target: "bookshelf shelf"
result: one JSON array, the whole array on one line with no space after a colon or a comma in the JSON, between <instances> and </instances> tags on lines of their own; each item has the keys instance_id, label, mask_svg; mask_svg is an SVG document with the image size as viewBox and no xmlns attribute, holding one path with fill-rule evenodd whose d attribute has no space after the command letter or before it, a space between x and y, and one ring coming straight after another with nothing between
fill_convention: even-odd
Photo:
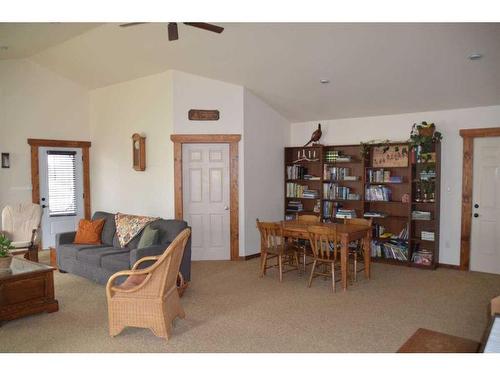
<instances>
[{"instance_id":1,"label":"bookshelf shelf","mask_svg":"<svg viewBox=\"0 0 500 375\"><path fill-rule=\"evenodd\" d=\"M374 233L388 232L403 236L404 240L399 240L404 249L403 254L409 260L403 261L391 258L391 253L382 253L382 257L372 257L374 262L433 269L438 265L439 245L439 200L440 160L440 143L435 143L431 152L436 152L435 162L425 163L416 163L411 161L416 159L414 150L409 152L407 165L390 167L373 166L374 150L381 145L370 145L365 156L361 156L361 145L324 145L304 147L285 147L285 196L288 182L307 186L308 190L317 190L318 198L285 198L285 219L292 219L301 214L311 214L318 215L325 221L343 222L334 214L340 209L351 213L357 217L363 217L365 212L373 211L388 214L384 217L378 216L372 217L374 224L373 247L380 243L395 246L397 242L390 238L377 238ZM421 177L430 169L435 170L435 192L436 202L416 202L419 184L423 184ZM394 177L400 177L401 182L370 182L369 176L374 176L382 170ZM320 178L315 180L289 178L286 172L295 165L300 165L303 170L299 176L310 175ZM379 185L384 194L374 194L370 191L371 196L387 198L387 196L392 200L365 200L368 196L367 187L375 187ZM412 210L431 212L431 220L412 220ZM427 264L414 263L413 256L432 253L432 262ZM435 232L435 241L420 240L422 231ZM295 162L298 156L305 154L315 155L318 160ZM287 209L288 201L301 202L303 211ZM327 197L345 196L359 195L361 199L330 199ZM342 176L357 176L358 180L343 180ZM348 161L331 161L337 157L352 158ZM408 146L408 144L400 142L391 144L391 146ZM390 190L389 194L385 194L385 190Z\"/></svg>"}]
</instances>

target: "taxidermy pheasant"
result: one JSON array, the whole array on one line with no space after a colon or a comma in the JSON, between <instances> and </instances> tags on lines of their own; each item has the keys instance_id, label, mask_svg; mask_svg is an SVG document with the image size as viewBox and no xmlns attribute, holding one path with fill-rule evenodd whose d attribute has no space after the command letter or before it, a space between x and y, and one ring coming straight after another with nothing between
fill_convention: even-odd
<instances>
[{"instance_id":1,"label":"taxidermy pheasant","mask_svg":"<svg viewBox=\"0 0 500 375\"><path fill-rule=\"evenodd\" d=\"M321 124L318 124L318 129L313 132L311 137L310 141L303 146L304 147L305 147L312 143L317 142L318 142L322 135L321 126Z\"/></svg>"}]
</instances>

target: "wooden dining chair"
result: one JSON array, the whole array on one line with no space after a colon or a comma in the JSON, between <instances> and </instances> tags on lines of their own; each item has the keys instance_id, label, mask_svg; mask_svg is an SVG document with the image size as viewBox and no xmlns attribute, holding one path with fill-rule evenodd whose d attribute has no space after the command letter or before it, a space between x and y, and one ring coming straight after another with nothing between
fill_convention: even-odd
<instances>
[{"instance_id":1,"label":"wooden dining chair","mask_svg":"<svg viewBox=\"0 0 500 375\"><path fill-rule=\"evenodd\" d=\"M360 269L358 269L358 261L360 260L364 264L364 251L370 251L370 249L364 249L364 244L363 240L358 240L349 245L349 259L353 258L353 264L352 281L357 282L357 273L364 270L364 266ZM367 219L363 218L353 218L351 219L344 219L344 224L362 225L367 226L372 226L372 218Z\"/></svg>"},{"instance_id":2,"label":"wooden dining chair","mask_svg":"<svg viewBox=\"0 0 500 375\"><path fill-rule=\"evenodd\" d=\"M331 227L315 226L310 226L308 229L309 238L314 258L313 264L307 287L311 287L313 278L319 276L326 276L332 278L332 284L333 292L335 292L335 286L337 281L335 275L335 270L339 268L338 260L338 247L335 229ZM316 270L318 268L321 270Z\"/></svg>"},{"instance_id":3,"label":"wooden dining chair","mask_svg":"<svg viewBox=\"0 0 500 375\"><path fill-rule=\"evenodd\" d=\"M313 262L307 263L307 257L312 257L313 255L312 250L310 246L310 242L306 240L298 239L296 241L299 248L300 249L299 254L303 261L303 272L306 273L306 269L307 265L311 264ZM321 222L321 217L318 215L314 215L307 214L303 215L298 215L297 221L301 223L305 223L313 225Z\"/></svg>"},{"instance_id":4,"label":"wooden dining chair","mask_svg":"<svg viewBox=\"0 0 500 375\"><path fill-rule=\"evenodd\" d=\"M262 277L266 274L266 270L270 268L278 268L279 272L279 279L281 283L283 278L283 273L293 270L299 270L299 266L298 253L300 249L298 247L294 242L286 242L283 236L283 222L260 222L257 218L257 226L261 235L261 262L260 277ZM268 260L273 258L277 258L277 263L274 265L268 265ZM289 269L284 271L285 266L289 266Z\"/></svg>"}]
</instances>

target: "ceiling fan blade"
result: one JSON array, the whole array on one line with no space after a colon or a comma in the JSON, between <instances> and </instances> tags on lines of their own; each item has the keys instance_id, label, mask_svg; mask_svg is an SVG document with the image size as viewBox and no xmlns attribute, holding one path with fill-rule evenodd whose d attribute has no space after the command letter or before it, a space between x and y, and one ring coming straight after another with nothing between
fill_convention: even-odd
<instances>
[{"instance_id":1,"label":"ceiling fan blade","mask_svg":"<svg viewBox=\"0 0 500 375\"><path fill-rule=\"evenodd\" d=\"M143 24L145 24L148 22L134 22L130 23L127 23L118 25L121 27L128 27L135 26Z\"/></svg>"},{"instance_id":2,"label":"ceiling fan blade","mask_svg":"<svg viewBox=\"0 0 500 375\"><path fill-rule=\"evenodd\" d=\"M187 25L205 30L206 30L217 33L223 33L221 32L225 29L224 28L219 26L207 23L193 22L184 22L185 25Z\"/></svg>"},{"instance_id":3,"label":"ceiling fan blade","mask_svg":"<svg viewBox=\"0 0 500 375\"><path fill-rule=\"evenodd\" d=\"M169 41L177 40L178 38L178 30L177 23L170 22L169 24L168 22L168 37Z\"/></svg>"}]
</instances>

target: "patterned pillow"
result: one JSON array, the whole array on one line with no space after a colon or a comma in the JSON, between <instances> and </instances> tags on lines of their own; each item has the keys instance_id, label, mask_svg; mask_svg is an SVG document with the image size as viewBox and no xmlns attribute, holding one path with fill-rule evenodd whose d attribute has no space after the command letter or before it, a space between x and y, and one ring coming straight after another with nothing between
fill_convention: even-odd
<instances>
[{"instance_id":1,"label":"patterned pillow","mask_svg":"<svg viewBox=\"0 0 500 375\"><path fill-rule=\"evenodd\" d=\"M157 217L152 217L132 215L117 213L115 216L116 229L116 233L121 247L123 247L129 243L147 224L158 219Z\"/></svg>"}]
</instances>

